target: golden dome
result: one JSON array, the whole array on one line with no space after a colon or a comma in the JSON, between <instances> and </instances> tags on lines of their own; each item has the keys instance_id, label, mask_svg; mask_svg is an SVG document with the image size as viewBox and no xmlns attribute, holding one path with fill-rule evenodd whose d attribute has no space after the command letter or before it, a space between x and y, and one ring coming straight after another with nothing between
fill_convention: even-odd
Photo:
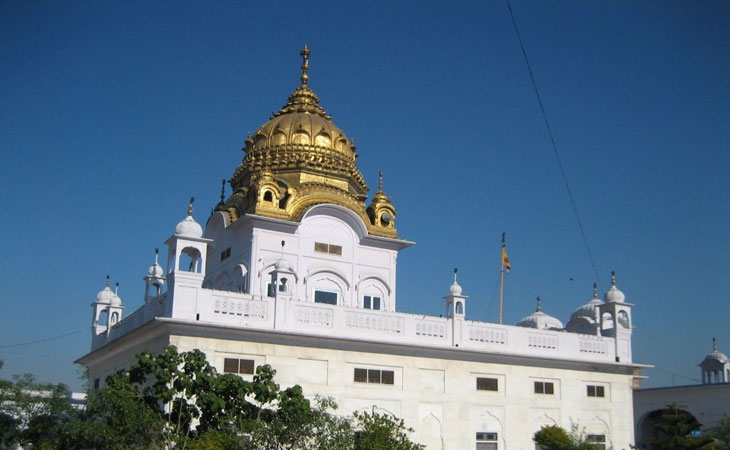
<instances>
[{"instance_id":1,"label":"golden dome","mask_svg":"<svg viewBox=\"0 0 730 450\"><path fill-rule=\"evenodd\" d=\"M284 219L298 221L307 208L317 204L332 203L346 207L360 216L372 234L395 237L396 233L392 219L387 226L379 225L380 221L365 207L368 188L356 164L357 153L355 145L331 119L319 102L318 97L308 85L308 60L310 53L306 46L300 53L303 59L301 83L288 98L287 103L253 134L246 139L244 150L246 155L231 179L233 193L226 203L218 205L216 210L227 211L233 221L244 214L251 213ZM385 196L380 189L377 195ZM391 205L393 219L395 212ZM383 201L379 196L378 203Z\"/></svg>"}]
</instances>

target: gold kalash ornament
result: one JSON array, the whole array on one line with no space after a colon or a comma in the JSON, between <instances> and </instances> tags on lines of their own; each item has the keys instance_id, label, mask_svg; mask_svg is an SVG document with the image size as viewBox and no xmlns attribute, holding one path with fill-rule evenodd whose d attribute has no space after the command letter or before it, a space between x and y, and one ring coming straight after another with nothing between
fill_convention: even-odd
<instances>
[{"instance_id":1,"label":"gold kalash ornament","mask_svg":"<svg viewBox=\"0 0 730 450\"><path fill-rule=\"evenodd\" d=\"M381 172L378 191L369 207L365 206L368 188L356 164L357 153L354 143L332 122L331 118L319 104L319 99L308 85L309 51L306 46L300 53L303 58L301 84L289 97L287 103L251 136L246 139L244 148L245 156L230 180L233 192L227 201L219 204L215 210L229 214L232 223L247 213L298 222L309 207L324 203L340 205L356 213L366 225L370 234L393 238L398 236L395 227L396 211L390 199L383 191Z\"/></svg>"}]
</instances>

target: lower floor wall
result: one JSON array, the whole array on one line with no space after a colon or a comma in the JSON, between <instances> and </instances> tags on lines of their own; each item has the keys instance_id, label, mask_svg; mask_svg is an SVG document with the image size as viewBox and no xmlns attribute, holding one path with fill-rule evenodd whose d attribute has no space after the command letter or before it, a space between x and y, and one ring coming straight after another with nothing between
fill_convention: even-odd
<instances>
[{"instance_id":1,"label":"lower floor wall","mask_svg":"<svg viewBox=\"0 0 730 450\"><path fill-rule=\"evenodd\" d=\"M91 381L134 362L134 355L149 345L151 351L160 351L167 343L177 346L179 351L202 350L219 373L237 371L245 378L252 380L251 367L268 364L277 371L275 381L283 388L299 384L307 397L328 396L337 400L339 414L347 415L359 410L388 412L404 419L406 425L415 430L410 438L432 449L463 450L467 449L532 450L536 448L531 436L543 426L558 425L569 431L574 424L588 434L605 439L605 448L628 449L633 442L632 377L628 375L544 367L534 362L529 365L512 365L455 359L443 359L409 355L386 354L272 343L252 342L229 339L170 335L166 340L160 337L105 359L101 357L95 365L89 367Z\"/></svg>"}]
</instances>

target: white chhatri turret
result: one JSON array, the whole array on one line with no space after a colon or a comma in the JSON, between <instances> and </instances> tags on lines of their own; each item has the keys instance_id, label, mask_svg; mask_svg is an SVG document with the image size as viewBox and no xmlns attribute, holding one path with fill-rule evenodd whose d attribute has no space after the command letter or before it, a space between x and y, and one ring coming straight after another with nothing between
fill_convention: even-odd
<instances>
[{"instance_id":1,"label":"white chhatri turret","mask_svg":"<svg viewBox=\"0 0 730 450\"><path fill-rule=\"evenodd\" d=\"M158 261L159 249L155 247L155 258L154 263L148 270L147 274L144 278L146 286L145 291L145 303L152 299L159 297L165 282L164 271Z\"/></svg>"},{"instance_id":2,"label":"white chhatri turret","mask_svg":"<svg viewBox=\"0 0 730 450\"><path fill-rule=\"evenodd\" d=\"M194 197L190 197L187 215L175 228L175 234L165 242L168 246L168 267L167 272L168 294L169 300L166 305L166 311L174 317L188 318L193 319L197 318L194 304L187 303L183 304L174 302L174 290L193 293L201 288L206 272L206 260L208 245L213 240L204 238L202 228L193 218L193 207Z\"/></svg>"},{"instance_id":3,"label":"white chhatri turret","mask_svg":"<svg viewBox=\"0 0 730 450\"><path fill-rule=\"evenodd\" d=\"M449 289L449 295L444 297L446 304L446 316L448 319L452 319L452 342L458 342L463 338L463 334L465 315L465 302L468 296L462 295L462 288L458 283L457 279L458 269L454 267L454 280Z\"/></svg>"},{"instance_id":4,"label":"white chhatri turret","mask_svg":"<svg viewBox=\"0 0 730 450\"><path fill-rule=\"evenodd\" d=\"M122 319L122 313L124 308L122 304L122 301L118 294L119 286L118 281L115 285L115 289L114 294L110 302L108 307L109 315L109 324L107 332Z\"/></svg>"},{"instance_id":5,"label":"white chhatri turret","mask_svg":"<svg viewBox=\"0 0 730 450\"><path fill-rule=\"evenodd\" d=\"M616 362L631 361L632 356L631 349L632 321L631 323L631 309L633 305L625 302L625 295L616 287L616 281L615 272L611 272L611 286L604 297L605 303L599 306L601 317L601 332L603 336L613 337L615 345L615 354Z\"/></svg>"},{"instance_id":6,"label":"white chhatri turret","mask_svg":"<svg viewBox=\"0 0 730 450\"><path fill-rule=\"evenodd\" d=\"M726 355L719 351L716 339L717 338L713 337L713 351L705 357L703 361L699 365L701 369L703 384L726 383L730 382L730 361Z\"/></svg>"},{"instance_id":7,"label":"white chhatri turret","mask_svg":"<svg viewBox=\"0 0 730 450\"><path fill-rule=\"evenodd\" d=\"M96 336L105 332L109 326L108 308L112 300L115 296L114 292L110 289L110 278L107 274L106 281L106 286L97 295L96 301L94 301L91 305L93 309L92 326L92 340Z\"/></svg>"}]
</instances>

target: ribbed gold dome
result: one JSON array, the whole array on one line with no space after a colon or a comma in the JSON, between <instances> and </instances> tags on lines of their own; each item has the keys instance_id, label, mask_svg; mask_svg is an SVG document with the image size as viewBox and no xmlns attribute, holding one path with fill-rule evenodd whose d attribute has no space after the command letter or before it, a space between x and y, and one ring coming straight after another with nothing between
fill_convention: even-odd
<instances>
[{"instance_id":1,"label":"ribbed gold dome","mask_svg":"<svg viewBox=\"0 0 730 450\"><path fill-rule=\"evenodd\" d=\"M319 99L308 85L308 60L310 53L306 46L301 53L303 59L301 83L288 98L287 103L253 134L246 141L244 149L246 155L231 179L233 193L226 203L220 205L215 209L227 211L233 221L245 213L250 213L298 221L307 208L316 204L333 203L346 207L359 215L368 226L370 233L384 236L395 237L396 233L392 219L385 227L365 206L368 188L356 164L357 153L354 143L332 122L331 118L319 104ZM379 190L378 204L382 203L384 194Z\"/></svg>"}]
</instances>

